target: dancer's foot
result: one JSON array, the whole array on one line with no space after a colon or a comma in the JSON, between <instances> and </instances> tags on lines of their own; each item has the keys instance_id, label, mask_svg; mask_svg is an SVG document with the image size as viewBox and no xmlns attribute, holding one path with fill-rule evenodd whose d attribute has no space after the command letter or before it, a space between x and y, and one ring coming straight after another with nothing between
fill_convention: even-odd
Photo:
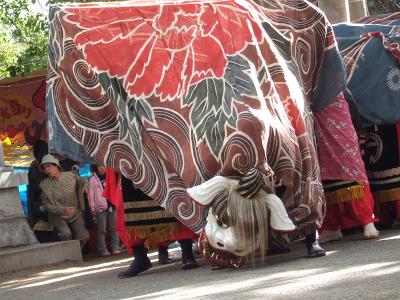
<instances>
[{"instance_id":1,"label":"dancer's foot","mask_svg":"<svg viewBox=\"0 0 400 300\"><path fill-rule=\"evenodd\" d=\"M183 270L187 270L197 268L199 267L196 261L194 260L187 260L186 262L182 262L182 268Z\"/></svg>"},{"instance_id":2,"label":"dancer's foot","mask_svg":"<svg viewBox=\"0 0 400 300\"><path fill-rule=\"evenodd\" d=\"M140 261L140 262L135 258L134 260L126 271L119 273L118 276L120 278L126 278L133 277L139 274L140 273L145 271L151 268L152 265L149 259L147 258L148 259L144 261Z\"/></svg>"},{"instance_id":3,"label":"dancer's foot","mask_svg":"<svg viewBox=\"0 0 400 300\"><path fill-rule=\"evenodd\" d=\"M126 278L133 277L151 268L152 265L147 255L147 250L144 245L145 244L139 244L141 245L134 246L133 249L133 253L135 258L132 262L128 269L126 271L119 273L118 277L121 278Z\"/></svg>"},{"instance_id":4,"label":"dancer's foot","mask_svg":"<svg viewBox=\"0 0 400 300\"><path fill-rule=\"evenodd\" d=\"M218 265L214 265L214 263L211 268L212 271L221 270L226 268L226 267Z\"/></svg>"},{"instance_id":5,"label":"dancer's foot","mask_svg":"<svg viewBox=\"0 0 400 300\"><path fill-rule=\"evenodd\" d=\"M376 228L373 222L370 223L364 226L364 229L363 238L365 240L375 239L379 238L379 232Z\"/></svg>"},{"instance_id":6,"label":"dancer's foot","mask_svg":"<svg viewBox=\"0 0 400 300\"><path fill-rule=\"evenodd\" d=\"M315 231L311 233L306 235L306 248L308 252L308 256L311 258L324 256L326 255L326 251L320 246L317 240L317 232Z\"/></svg>"},{"instance_id":7,"label":"dancer's foot","mask_svg":"<svg viewBox=\"0 0 400 300\"><path fill-rule=\"evenodd\" d=\"M308 255L310 258L321 257L326 255L326 251L319 245L317 241L315 242L314 242L308 250Z\"/></svg>"},{"instance_id":8,"label":"dancer's foot","mask_svg":"<svg viewBox=\"0 0 400 300\"><path fill-rule=\"evenodd\" d=\"M343 237L342 233L339 231L323 231L319 237L318 241L322 244L322 243L326 243L332 241L337 241L342 239Z\"/></svg>"},{"instance_id":9,"label":"dancer's foot","mask_svg":"<svg viewBox=\"0 0 400 300\"><path fill-rule=\"evenodd\" d=\"M160 246L158 249L158 256L159 264L162 265L169 264L173 262L172 259L169 258L168 247L166 246Z\"/></svg>"},{"instance_id":10,"label":"dancer's foot","mask_svg":"<svg viewBox=\"0 0 400 300\"><path fill-rule=\"evenodd\" d=\"M181 247L182 255L182 269L185 270L191 269L198 268L198 265L194 257L192 247L192 240L188 239L186 240L180 240L178 241Z\"/></svg>"}]
</instances>

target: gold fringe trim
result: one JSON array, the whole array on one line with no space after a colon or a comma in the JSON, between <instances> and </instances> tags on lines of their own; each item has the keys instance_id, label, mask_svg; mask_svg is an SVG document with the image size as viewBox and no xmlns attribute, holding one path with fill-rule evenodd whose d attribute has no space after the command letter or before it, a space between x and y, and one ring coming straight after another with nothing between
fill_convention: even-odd
<instances>
[{"instance_id":1,"label":"gold fringe trim","mask_svg":"<svg viewBox=\"0 0 400 300\"><path fill-rule=\"evenodd\" d=\"M172 214L165 210L159 210L157 211L149 212L141 213L143 212L137 213L125 213L125 221L137 221L150 220L154 220L173 217Z\"/></svg>"},{"instance_id":2,"label":"gold fringe trim","mask_svg":"<svg viewBox=\"0 0 400 300\"><path fill-rule=\"evenodd\" d=\"M362 185L357 185L349 187L348 187L341 189L340 189L333 191L325 192L325 197L328 204L337 204L353 200L362 200L364 197L364 186Z\"/></svg>"},{"instance_id":3,"label":"gold fringe trim","mask_svg":"<svg viewBox=\"0 0 400 300\"><path fill-rule=\"evenodd\" d=\"M381 191L377 191L373 192L375 203L382 203L395 201L400 200L400 188L395 188L397 189L385 190Z\"/></svg>"},{"instance_id":4,"label":"gold fringe trim","mask_svg":"<svg viewBox=\"0 0 400 300\"><path fill-rule=\"evenodd\" d=\"M150 199L150 200L142 201L138 201L124 202L124 207L125 209L134 208L154 207L156 207L161 206L154 201L156 200Z\"/></svg>"},{"instance_id":5,"label":"gold fringe trim","mask_svg":"<svg viewBox=\"0 0 400 300\"><path fill-rule=\"evenodd\" d=\"M177 234L179 230L179 224L176 222L173 223L148 225L142 226L137 226L127 227L127 234L129 239L135 238L139 238L145 240L144 243L147 248L153 248L157 247L161 243L170 240L172 236Z\"/></svg>"}]
</instances>

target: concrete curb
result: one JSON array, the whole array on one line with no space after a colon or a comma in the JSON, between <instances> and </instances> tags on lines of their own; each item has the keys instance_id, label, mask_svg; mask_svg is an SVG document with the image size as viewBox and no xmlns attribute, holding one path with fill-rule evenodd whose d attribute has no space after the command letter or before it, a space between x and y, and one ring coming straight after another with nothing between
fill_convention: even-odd
<instances>
[{"instance_id":1,"label":"concrete curb","mask_svg":"<svg viewBox=\"0 0 400 300\"><path fill-rule=\"evenodd\" d=\"M0 273L4 273L14 271L35 267L48 265L69 260L72 261L82 261L82 257L80 243L78 240L73 240L69 241L50 243L38 244L13 248L2 249L0 252Z\"/></svg>"}]
</instances>

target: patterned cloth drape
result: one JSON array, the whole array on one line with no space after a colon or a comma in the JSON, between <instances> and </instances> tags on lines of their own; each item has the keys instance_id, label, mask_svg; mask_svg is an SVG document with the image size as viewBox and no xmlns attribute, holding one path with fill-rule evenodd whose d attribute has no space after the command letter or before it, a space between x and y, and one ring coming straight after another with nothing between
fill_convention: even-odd
<instances>
[{"instance_id":1,"label":"patterned cloth drape","mask_svg":"<svg viewBox=\"0 0 400 300\"><path fill-rule=\"evenodd\" d=\"M312 230L319 226L326 211L315 150L311 108L322 109L343 87L344 71L330 26L323 14L305 1L264 1L262 6L246 1L216 1L141 1L100 4L69 4L53 6L50 11L49 66L47 95L49 139L50 150L66 154L76 160L92 158L120 172L192 230L199 232L204 225L206 208L192 201L185 190L217 175L239 178L255 167L267 177L274 176L275 183L286 187L282 199L292 219L300 228ZM298 230L289 239L294 239L304 230Z\"/></svg>"},{"instance_id":2,"label":"patterned cloth drape","mask_svg":"<svg viewBox=\"0 0 400 300\"><path fill-rule=\"evenodd\" d=\"M400 13L385 15L368 17L357 21L353 24L342 23L333 26L338 45L347 70L347 86L349 94L346 98L354 103L357 107L361 115L371 124L394 124L400 121Z\"/></svg>"}]
</instances>

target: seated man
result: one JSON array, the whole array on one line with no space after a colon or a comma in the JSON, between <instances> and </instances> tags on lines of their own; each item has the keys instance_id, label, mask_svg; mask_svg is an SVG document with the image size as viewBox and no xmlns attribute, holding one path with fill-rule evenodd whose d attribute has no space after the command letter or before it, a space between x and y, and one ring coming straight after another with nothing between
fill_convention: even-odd
<instances>
[{"instance_id":1,"label":"seated man","mask_svg":"<svg viewBox=\"0 0 400 300\"><path fill-rule=\"evenodd\" d=\"M48 177L39 184L42 191L43 204L48 214L49 222L55 227L61 240L79 239L81 244L82 249L89 237L89 234L85 227L84 220L81 212L85 209L83 193L87 188L87 181L73 172L61 172L59 161L53 155L49 154L44 156L41 163L41 167L43 171Z\"/></svg>"}]
</instances>

